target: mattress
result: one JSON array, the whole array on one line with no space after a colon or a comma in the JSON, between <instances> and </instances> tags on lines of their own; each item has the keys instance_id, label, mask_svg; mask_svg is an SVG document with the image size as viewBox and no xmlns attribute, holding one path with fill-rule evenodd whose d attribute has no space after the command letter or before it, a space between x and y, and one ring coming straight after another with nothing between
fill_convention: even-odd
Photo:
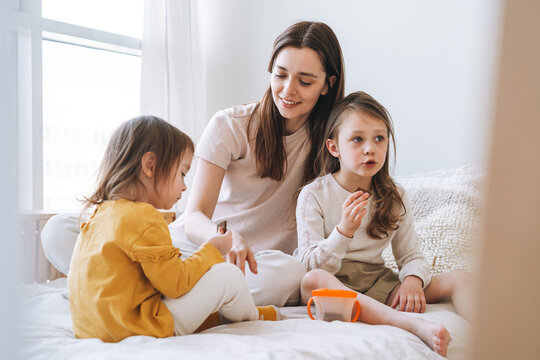
<instances>
[{"instance_id":1,"label":"mattress","mask_svg":"<svg viewBox=\"0 0 540 360\"><path fill-rule=\"evenodd\" d=\"M26 359L159 359L367 359L442 359L417 337L403 330L388 325L369 325L360 323L326 322L309 319L305 306L280 308L284 320L275 322L267 321L251 321L218 326L198 334L165 338L155 338L147 336L134 336L117 343L105 343L97 339L76 339L73 334L70 314L66 279L58 279L49 283L22 285L22 317L20 322L18 339L21 358ZM464 359L467 355L470 324L457 314L451 303L429 304L424 314L406 314L410 316L417 316L445 325L452 336L447 359Z\"/></svg>"}]
</instances>

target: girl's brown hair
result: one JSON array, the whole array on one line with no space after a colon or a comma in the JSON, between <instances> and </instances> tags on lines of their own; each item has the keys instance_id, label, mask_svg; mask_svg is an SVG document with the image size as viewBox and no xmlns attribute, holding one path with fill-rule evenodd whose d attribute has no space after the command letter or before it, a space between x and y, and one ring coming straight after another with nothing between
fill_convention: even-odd
<instances>
[{"instance_id":1,"label":"girl's brown hair","mask_svg":"<svg viewBox=\"0 0 540 360\"><path fill-rule=\"evenodd\" d=\"M334 104L344 96L344 68L342 52L337 37L329 26L323 23L303 21L292 25L276 38L274 44L268 71L272 73L275 60L279 52L286 47L309 48L315 51L319 56L326 73L326 82L328 86L328 94L320 96L307 121L307 128L311 143L311 149L305 164L302 185L317 177L321 167L315 163L319 145L323 140L324 131L328 117ZM255 124L253 115L248 126L248 133L253 144L258 172L261 178L269 177L274 180L279 181L283 179L286 169L286 154L283 143L284 120L272 98L271 88L269 87L255 111L258 115L259 121ZM256 127L253 137L249 129L252 125ZM330 81L332 75L336 78L332 87Z\"/></svg>"},{"instance_id":2,"label":"girl's brown hair","mask_svg":"<svg viewBox=\"0 0 540 360\"><path fill-rule=\"evenodd\" d=\"M372 201L371 220L367 227L367 232L370 237L377 239L382 239L388 236L388 232L398 230L400 217L406 214L405 206L396 184L389 173L389 149L388 149L383 167L373 176L371 194ZM330 115L325 133L325 138L337 141L340 126L351 112L361 112L379 119L385 123L387 130L387 135L392 141L394 154L396 153L395 140L392 120L386 109L372 97L366 93L360 91L352 93L336 104ZM324 145L322 146L316 159L322 164L322 171L319 175L337 172L340 168L339 159L331 155Z\"/></svg>"},{"instance_id":3,"label":"girl's brown hair","mask_svg":"<svg viewBox=\"0 0 540 360\"><path fill-rule=\"evenodd\" d=\"M194 145L190 137L169 123L157 117L151 116L139 116L122 123L114 132L106 148L98 173L95 191L83 201L83 214L92 206L100 204L104 201L127 196L129 188L135 188L138 194L146 192L145 187L139 179L139 175L141 171L141 161L144 154L148 152L154 153L157 160L154 181L154 187L168 175L174 167L179 165L179 161L187 149L194 152Z\"/></svg>"}]
</instances>

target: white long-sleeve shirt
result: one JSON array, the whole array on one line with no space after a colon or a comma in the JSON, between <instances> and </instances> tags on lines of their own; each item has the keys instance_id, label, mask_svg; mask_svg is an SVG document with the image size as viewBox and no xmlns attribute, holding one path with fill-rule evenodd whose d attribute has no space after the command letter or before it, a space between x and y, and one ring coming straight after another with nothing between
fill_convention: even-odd
<instances>
[{"instance_id":1,"label":"white long-sleeve shirt","mask_svg":"<svg viewBox=\"0 0 540 360\"><path fill-rule=\"evenodd\" d=\"M373 239L367 234L366 230L370 220L370 211L372 200L368 201L367 212L352 239L341 234L336 228L341 219L342 204L351 193L343 188L335 179L331 173L315 180L303 188L299 196L296 211L298 238L298 256L309 270L317 268L323 269L333 274L339 271L343 260L362 262L372 264L385 264L382 253L390 242L395 259L399 269L399 278L402 282L407 275L415 275L422 279L424 288L428 285L431 279L429 268L420 249L416 233L414 229L414 220L407 197L403 194L406 213L399 222L399 228L395 231L390 231L387 237L383 239Z\"/></svg>"}]
</instances>

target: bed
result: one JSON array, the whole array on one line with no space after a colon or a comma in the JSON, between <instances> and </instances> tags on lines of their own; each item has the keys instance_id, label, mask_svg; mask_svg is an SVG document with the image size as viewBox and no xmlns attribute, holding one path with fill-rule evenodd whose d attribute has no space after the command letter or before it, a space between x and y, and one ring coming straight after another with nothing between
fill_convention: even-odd
<instances>
[{"instance_id":1,"label":"bed","mask_svg":"<svg viewBox=\"0 0 540 360\"><path fill-rule=\"evenodd\" d=\"M443 358L433 352L419 338L400 329L389 326L375 326L358 323L330 322L316 321L309 319L305 306L281 308L284 320L277 322L254 321L218 326L198 334L160 339L146 336L134 336L115 344L105 343L97 339L75 339L72 332L66 278L60 278L53 281L22 286L22 318L20 322L18 339L21 357L25 359L207 359L436 359ZM477 262L479 205L483 186L483 170L470 166L397 178L398 182L408 191L422 248L434 274L456 269L475 271ZM451 303L429 304L424 314L408 314L443 324L449 329L452 339L449 346L447 359L462 359L467 357L470 324L458 315ZM389 266L396 267L388 248L384 255Z\"/></svg>"}]
</instances>

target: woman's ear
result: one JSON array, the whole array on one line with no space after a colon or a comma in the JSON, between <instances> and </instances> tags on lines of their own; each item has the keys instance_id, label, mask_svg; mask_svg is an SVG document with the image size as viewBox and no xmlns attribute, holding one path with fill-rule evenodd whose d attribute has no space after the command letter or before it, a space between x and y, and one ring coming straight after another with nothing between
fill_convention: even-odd
<instances>
[{"instance_id":1,"label":"woman's ear","mask_svg":"<svg viewBox=\"0 0 540 360\"><path fill-rule=\"evenodd\" d=\"M146 152L143 156L141 160L141 170L144 175L149 178L153 178L155 174L156 164L156 155L152 152Z\"/></svg>"},{"instance_id":2,"label":"woman's ear","mask_svg":"<svg viewBox=\"0 0 540 360\"><path fill-rule=\"evenodd\" d=\"M327 94L330 87L333 87L336 81L336 76L334 75L329 77L327 82L324 87L322 93L321 91L321 95L325 95Z\"/></svg>"},{"instance_id":3,"label":"woman's ear","mask_svg":"<svg viewBox=\"0 0 540 360\"><path fill-rule=\"evenodd\" d=\"M331 154L333 156L337 158L339 157L339 150L336 142L332 139L327 139L325 144L328 150Z\"/></svg>"}]
</instances>

